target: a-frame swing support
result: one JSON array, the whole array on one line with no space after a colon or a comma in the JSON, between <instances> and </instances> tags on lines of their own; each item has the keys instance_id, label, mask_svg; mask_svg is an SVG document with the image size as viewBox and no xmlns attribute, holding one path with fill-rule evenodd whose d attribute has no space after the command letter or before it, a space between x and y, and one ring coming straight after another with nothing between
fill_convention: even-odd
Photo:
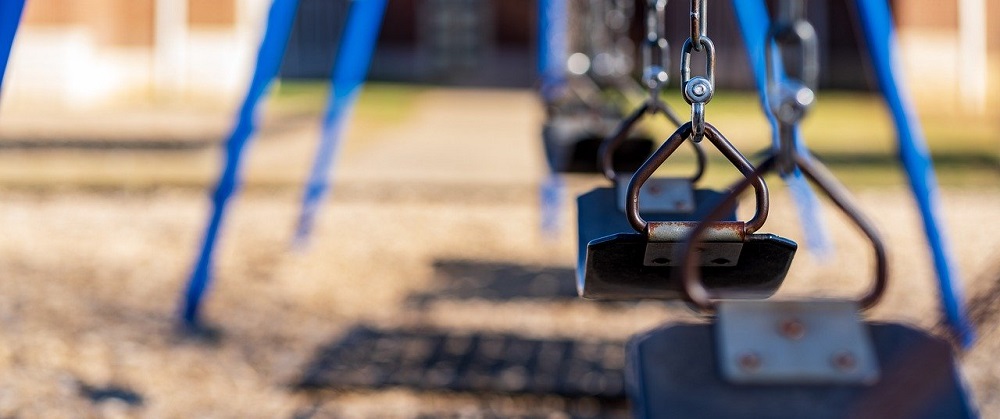
<instances>
[{"instance_id":1,"label":"a-frame swing support","mask_svg":"<svg viewBox=\"0 0 1000 419\"><path fill-rule=\"evenodd\" d=\"M0 92L2 92L2 86L6 70L14 39L17 32L25 4L25 0L0 0Z\"/></svg>"},{"instance_id":2,"label":"a-frame swing support","mask_svg":"<svg viewBox=\"0 0 1000 419\"><path fill-rule=\"evenodd\" d=\"M240 170L243 153L256 131L258 106L279 70L282 58L294 21L298 4L298 0L273 0L248 91L238 113L231 133L227 139L225 164L212 197L212 211L204 235L203 242L185 291L180 311L182 322L188 328L196 329L200 327L200 307L212 278L213 254L229 201L238 187L240 180ZM332 74L332 85L328 107L323 119L323 126L315 164L306 189L297 235L299 241L307 236L319 204L328 190L329 177L346 119L349 115L366 74L386 5L387 0L354 0Z\"/></svg>"}]
</instances>

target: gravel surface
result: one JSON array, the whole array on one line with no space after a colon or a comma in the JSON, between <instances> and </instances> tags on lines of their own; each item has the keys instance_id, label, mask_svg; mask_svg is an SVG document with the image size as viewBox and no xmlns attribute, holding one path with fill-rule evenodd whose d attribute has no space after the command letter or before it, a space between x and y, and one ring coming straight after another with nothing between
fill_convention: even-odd
<instances>
[{"instance_id":1,"label":"gravel surface","mask_svg":"<svg viewBox=\"0 0 1000 419\"><path fill-rule=\"evenodd\" d=\"M580 301L557 303L538 302L439 301L419 311L404 306L406 296L431 286L434 260L456 258L570 267L574 258L573 231L548 238L539 233L534 191L510 192L497 199L468 202L444 189L423 203L416 195L392 200L393 185L368 189L379 200L357 195L334 199L319 221L312 245L306 251L290 252L288 245L298 197L289 193L250 193L237 200L220 244L216 282L206 306L207 319L222 329L222 341L214 345L180 339L173 331L178 296L196 249L208 202L202 194L183 190L160 190L142 193L49 193L5 192L0 210L0 277L0 417L290 417L297 412L323 416L378 417L491 409L504 413L560 411L562 401L547 398L426 394L403 391L299 394L289 388L317 348L357 322L386 326L427 325L458 330L493 330L535 336L623 338L668 320L690 318L683 308L651 302L630 306L608 306ZM910 198L903 190L862 190L858 199L888 238L894 282L885 301L872 314L874 318L902 320L929 328L937 323L933 278ZM995 230L979 223L1000 209L1000 192L995 190L945 191L945 214L969 293L986 288L999 279L996 260L1000 242ZM830 230L837 243L836 257L822 264L802 251L781 295L811 294L848 295L865 287L868 251L859 237L839 219L831 216ZM995 322L982 329L979 344L962 358L962 365L986 417L1000 416L1000 366L993 356L1000 348ZM799 239L783 188L775 187L769 230ZM141 395L141 402L114 397L93 400L84 389L118 387ZM566 225L574 223L570 208L566 208Z\"/></svg>"},{"instance_id":2,"label":"gravel surface","mask_svg":"<svg viewBox=\"0 0 1000 419\"><path fill-rule=\"evenodd\" d=\"M620 339L669 321L696 321L683 306L644 301L633 305L532 301L436 300L420 308L405 304L410 295L435 288L434 262L449 259L569 267L576 261L573 207L563 209L563 232L551 237L539 232L538 185L544 173L537 129L542 117L533 92L431 90L415 98L412 114L396 122L348 132L334 196L321 213L310 247L294 252L289 247L299 198L297 189L315 145L315 120L265 131L247 158L248 191L233 203L217 251L215 282L205 306L205 318L222 332L216 343L181 338L174 326L179 297L193 260L210 204L203 189L218 170L218 150L206 147L167 153L132 151L5 150L0 158L0 418L380 417L449 416L477 417L489 410L500 416L534 415L565 418L564 412L598 409L588 400L569 402L553 397L420 393L404 390L302 393L291 388L318 348L359 323L380 327L428 326L459 331L493 331L535 337ZM893 319L932 329L939 323L933 272L911 196L899 186L856 191L861 205L887 238L893 282L884 301L869 314L876 319ZM968 294L990 289L1000 278L1000 234L990 221L1000 213L1000 188L947 189L943 191L944 216ZM851 296L864 290L870 274L870 250L844 219L827 207L828 228L837 247L825 261L801 250L779 296ZM1000 417L999 319L988 319L977 345L960 360L985 418ZM228 118L148 116L117 126L111 117L69 119L95 131L76 140L102 138L101 131L177 127L170 135L182 139L218 138ZM802 242L793 207L779 182L774 181L768 230ZM31 134L59 117L18 121L17 117L4 119L6 138L35 136L58 138L81 127L69 126ZM592 178L570 177L566 202L599 182Z\"/></svg>"}]
</instances>

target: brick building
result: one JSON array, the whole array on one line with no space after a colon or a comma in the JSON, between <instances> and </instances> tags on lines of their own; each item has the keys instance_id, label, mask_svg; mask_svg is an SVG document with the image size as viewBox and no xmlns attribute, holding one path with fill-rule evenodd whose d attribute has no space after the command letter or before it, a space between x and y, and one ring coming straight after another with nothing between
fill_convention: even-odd
<instances>
[{"instance_id":1,"label":"brick building","mask_svg":"<svg viewBox=\"0 0 1000 419\"><path fill-rule=\"evenodd\" d=\"M123 98L170 97L193 98L237 97L245 85L269 1L262 0L30 0L12 57L7 94L18 100L44 100L83 106ZM372 69L372 77L383 80L472 85L531 86L534 81L535 0L391 0ZM1000 2L981 0L892 0L900 35L900 52L910 84L919 100L946 103L948 108L981 112L997 105L1000 94ZM300 11L282 70L283 78L321 78L328 72L349 0L300 0ZM864 89L868 87L848 0L809 1L809 15L819 34L823 52L823 85L832 88ZM732 88L749 87L750 81L741 44L728 1L710 1L710 34L719 47L720 84ZM673 1L668 4L668 37L676 47L686 36L686 1ZM633 38L639 38L641 16L634 17Z\"/></svg>"},{"instance_id":2,"label":"brick building","mask_svg":"<svg viewBox=\"0 0 1000 419\"><path fill-rule=\"evenodd\" d=\"M10 60L9 78L4 85L12 100L53 101L63 104L83 106L125 98L237 95L244 87L268 2L255 0L28 0L21 26Z\"/></svg>"}]
</instances>

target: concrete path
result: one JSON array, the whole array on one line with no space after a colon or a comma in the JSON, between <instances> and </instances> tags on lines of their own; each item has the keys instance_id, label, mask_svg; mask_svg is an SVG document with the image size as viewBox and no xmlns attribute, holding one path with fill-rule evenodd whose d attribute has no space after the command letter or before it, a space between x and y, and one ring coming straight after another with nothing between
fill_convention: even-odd
<instances>
[{"instance_id":1,"label":"concrete path","mask_svg":"<svg viewBox=\"0 0 1000 419\"><path fill-rule=\"evenodd\" d=\"M218 109L137 108L130 109L47 113L39 109L12 109L0 118L0 184L39 186L50 184L92 186L208 186L221 168L222 152L220 144L230 128L230 112ZM473 183L534 184L545 173L539 134L542 110L533 92L524 90L450 90L434 89L418 93L404 119L384 123L350 124L335 169L338 183ZM247 150L245 175L249 185L296 186L302 183L311 166L318 139L319 116L288 117L270 111L262 121L260 133ZM371 119L371 115L355 115L362 119Z\"/></svg>"}]
</instances>

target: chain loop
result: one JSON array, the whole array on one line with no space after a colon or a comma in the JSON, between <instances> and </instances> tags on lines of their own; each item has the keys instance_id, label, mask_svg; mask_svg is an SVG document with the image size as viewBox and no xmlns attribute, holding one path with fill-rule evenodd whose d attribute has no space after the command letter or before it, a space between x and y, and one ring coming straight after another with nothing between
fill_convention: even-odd
<instances>
[{"instance_id":1,"label":"chain loop","mask_svg":"<svg viewBox=\"0 0 1000 419\"><path fill-rule=\"evenodd\" d=\"M705 128L705 105L711 100L714 95L715 69L715 61L716 57L714 43L706 36L702 36L699 42L706 56L706 63L705 76L691 76L691 58L693 51L697 51L691 38L687 39L682 48L681 63L682 93L686 102L692 106L691 117L693 128L692 140L699 143L704 136Z\"/></svg>"},{"instance_id":2,"label":"chain loop","mask_svg":"<svg viewBox=\"0 0 1000 419\"><path fill-rule=\"evenodd\" d=\"M779 146L776 163L778 171L784 176L794 170L795 150L794 131L814 103L819 70L818 57L818 43L816 33L812 25L806 20L804 0L783 0L780 6L780 12L768 34L766 55L766 69L769 105L778 122ZM790 68L784 60L787 57L795 57L796 67Z\"/></svg>"},{"instance_id":3,"label":"chain loop","mask_svg":"<svg viewBox=\"0 0 1000 419\"><path fill-rule=\"evenodd\" d=\"M690 12L691 21L689 38L693 42L694 50L701 52L702 45L702 39L707 37L707 0L692 0Z\"/></svg>"},{"instance_id":4,"label":"chain loop","mask_svg":"<svg viewBox=\"0 0 1000 419\"><path fill-rule=\"evenodd\" d=\"M699 142L704 138L705 130L705 105L713 98L715 83L715 45L707 35L707 0L691 0L690 15L691 20L690 29L690 36L683 45L681 56L681 84L682 94L686 102L691 105L692 141ZM704 76L691 77L691 57L693 52L704 52L706 56L706 67Z\"/></svg>"},{"instance_id":5,"label":"chain loop","mask_svg":"<svg viewBox=\"0 0 1000 419\"><path fill-rule=\"evenodd\" d=\"M664 29L666 0L650 0L647 7L646 22L646 38L643 44L643 83L647 88L651 99L655 102L659 102L662 89L668 84L669 78L668 69L670 65L669 54L669 44L666 38Z\"/></svg>"}]
</instances>

